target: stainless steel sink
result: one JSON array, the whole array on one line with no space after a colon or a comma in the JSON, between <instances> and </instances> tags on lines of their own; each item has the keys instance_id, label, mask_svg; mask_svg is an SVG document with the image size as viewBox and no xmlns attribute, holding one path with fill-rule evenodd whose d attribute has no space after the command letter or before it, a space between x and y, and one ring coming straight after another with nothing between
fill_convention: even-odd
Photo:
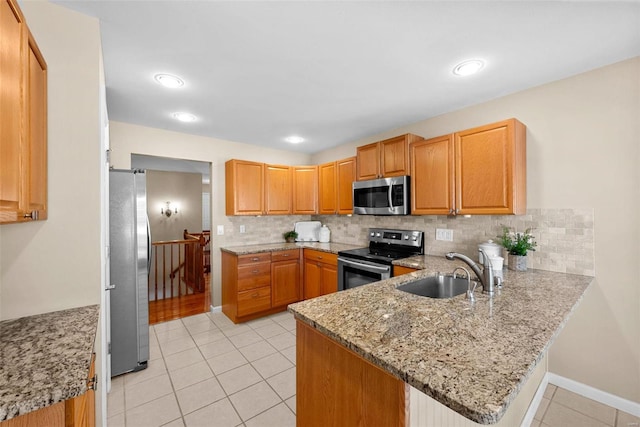
<instances>
[{"instance_id":1,"label":"stainless steel sink","mask_svg":"<svg viewBox=\"0 0 640 427\"><path fill-rule=\"evenodd\" d=\"M421 296L433 298L451 298L466 292L468 288L468 278L454 277L450 275L438 275L421 279L401 285L396 289L406 292ZM474 284L472 283L472 289Z\"/></svg>"}]
</instances>

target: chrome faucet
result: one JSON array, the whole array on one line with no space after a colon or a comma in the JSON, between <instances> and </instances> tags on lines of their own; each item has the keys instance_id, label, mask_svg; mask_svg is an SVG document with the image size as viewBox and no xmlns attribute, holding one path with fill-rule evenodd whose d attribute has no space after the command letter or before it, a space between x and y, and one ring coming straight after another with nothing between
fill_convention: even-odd
<instances>
[{"instance_id":1,"label":"chrome faucet","mask_svg":"<svg viewBox=\"0 0 640 427\"><path fill-rule=\"evenodd\" d=\"M481 248L478 252L482 253L483 261L483 268L481 271L479 266L472 260L468 257L462 254L450 252L445 255L446 259L451 260L458 259L466 263L476 275L483 287L483 292L493 297L494 292L494 281L492 265L490 260L486 253Z\"/></svg>"}]
</instances>

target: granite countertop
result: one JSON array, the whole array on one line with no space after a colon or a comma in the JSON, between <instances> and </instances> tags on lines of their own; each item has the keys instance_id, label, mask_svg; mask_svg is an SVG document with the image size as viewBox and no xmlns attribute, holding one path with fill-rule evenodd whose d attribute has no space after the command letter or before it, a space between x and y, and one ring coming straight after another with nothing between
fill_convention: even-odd
<instances>
[{"instance_id":1,"label":"granite countertop","mask_svg":"<svg viewBox=\"0 0 640 427\"><path fill-rule=\"evenodd\" d=\"M0 322L0 421L10 419L54 404L81 395L87 391L87 382L97 329L99 314L99 305L87 306L4 321Z\"/></svg>"},{"instance_id":2,"label":"granite countertop","mask_svg":"<svg viewBox=\"0 0 640 427\"><path fill-rule=\"evenodd\" d=\"M592 277L533 270L522 272L503 270L504 286L492 299L478 290L473 304L462 295L449 299L430 299L394 289L404 283L440 272L452 272L455 267L466 265L459 261L448 261L443 257L418 256L395 263L424 270L290 305L289 309L297 319L306 323L398 378L471 420L483 424L493 424L501 418L568 319L592 281Z\"/></svg>"},{"instance_id":3,"label":"granite countertop","mask_svg":"<svg viewBox=\"0 0 640 427\"><path fill-rule=\"evenodd\" d=\"M226 247L221 248L220 250L238 255L242 255L265 252L289 250L294 249L307 248L336 254L340 251L363 247L353 245L338 243L301 242L291 243L281 242L279 243L261 244Z\"/></svg>"}]
</instances>

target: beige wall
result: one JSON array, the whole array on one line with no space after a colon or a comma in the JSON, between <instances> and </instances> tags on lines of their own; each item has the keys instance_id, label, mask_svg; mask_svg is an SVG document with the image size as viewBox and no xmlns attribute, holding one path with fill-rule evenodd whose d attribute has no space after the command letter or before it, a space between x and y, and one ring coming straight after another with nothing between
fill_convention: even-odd
<instances>
[{"instance_id":1,"label":"beige wall","mask_svg":"<svg viewBox=\"0 0 640 427\"><path fill-rule=\"evenodd\" d=\"M553 372L636 402L640 402L640 286L637 279L640 260L638 245L640 238L640 175L637 168L640 163L640 57L616 64L393 130L314 155L311 162L318 163L354 155L356 146L408 132L427 137L432 137L512 117L517 118L527 125L527 154L528 208L594 208L595 264L597 282L588 292L581 305L551 349L549 367Z\"/></svg>"},{"instance_id":2,"label":"beige wall","mask_svg":"<svg viewBox=\"0 0 640 427\"><path fill-rule=\"evenodd\" d=\"M212 302L214 306L221 306L220 275L220 247L238 244L239 240L234 240L234 234L239 233L231 219L225 216L224 163L233 158L285 165L308 164L311 157L306 154L290 152L251 145L151 128L112 121L110 122L111 156L111 163L115 168L130 169L132 153L211 162L212 166L211 189L212 193L211 197L212 205L211 209L212 221L211 226ZM264 217L256 220L248 220L247 236L258 233L264 233L259 224ZM225 229L225 236L218 236L214 233L218 225L223 225Z\"/></svg>"},{"instance_id":3,"label":"beige wall","mask_svg":"<svg viewBox=\"0 0 640 427\"><path fill-rule=\"evenodd\" d=\"M44 1L25 1L19 3L29 26L48 64L48 186L49 208L48 220L31 223L0 225L0 292L2 296L0 304L0 319L7 319L92 304L99 304L101 300L101 166L100 85L102 77L100 32L97 20ZM102 378L101 339L99 334L96 341L98 375ZM98 425L101 424L101 396L98 390L97 403Z\"/></svg>"}]
</instances>

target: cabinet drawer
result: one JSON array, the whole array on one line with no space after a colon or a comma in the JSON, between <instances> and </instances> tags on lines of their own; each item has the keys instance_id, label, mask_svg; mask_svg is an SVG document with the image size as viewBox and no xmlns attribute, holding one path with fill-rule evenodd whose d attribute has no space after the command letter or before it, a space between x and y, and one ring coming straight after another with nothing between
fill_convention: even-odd
<instances>
[{"instance_id":1,"label":"cabinet drawer","mask_svg":"<svg viewBox=\"0 0 640 427\"><path fill-rule=\"evenodd\" d=\"M238 268L238 291L242 291L246 290L270 285L271 267L271 262L265 262L263 263L259 263L247 265Z\"/></svg>"},{"instance_id":2,"label":"cabinet drawer","mask_svg":"<svg viewBox=\"0 0 640 427\"><path fill-rule=\"evenodd\" d=\"M330 253L311 249L304 249L304 258L308 260L312 260L330 264L337 265L337 254Z\"/></svg>"},{"instance_id":3,"label":"cabinet drawer","mask_svg":"<svg viewBox=\"0 0 640 427\"><path fill-rule=\"evenodd\" d=\"M237 316L243 316L267 310L271 307L271 290L270 286L266 286L242 292L238 292L237 307Z\"/></svg>"},{"instance_id":4,"label":"cabinet drawer","mask_svg":"<svg viewBox=\"0 0 640 427\"><path fill-rule=\"evenodd\" d=\"M272 262L283 261L295 259L299 259L300 254L300 250L298 249L294 249L292 250L288 250L273 252L271 254L271 258Z\"/></svg>"},{"instance_id":5,"label":"cabinet drawer","mask_svg":"<svg viewBox=\"0 0 640 427\"><path fill-rule=\"evenodd\" d=\"M264 253L260 253L244 255L238 256L238 266L249 264L264 262L271 262L271 252L266 252Z\"/></svg>"}]
</instances>

